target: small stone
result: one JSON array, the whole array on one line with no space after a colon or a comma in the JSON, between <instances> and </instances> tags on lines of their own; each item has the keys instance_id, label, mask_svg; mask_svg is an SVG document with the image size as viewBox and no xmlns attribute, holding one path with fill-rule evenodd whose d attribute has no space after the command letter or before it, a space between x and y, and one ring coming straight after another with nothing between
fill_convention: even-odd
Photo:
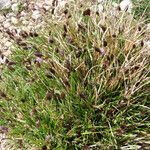
<instances>
[{"instance_id":1,"label":"small stone","mask_svg":"<svg viewBox=\"0 0 150 150\"><path fill-rule=\"evenodd\" d=\"M3 52L3 55L7 57L8 56L12 53L11 52L10 50L5 50L7 51ZM12 43L11 44L12 46Z\"/></svg>"},{"instance_id":2,"label":"small stone","mask_svg":"<svg viewBox=\"0 0 150 150\"><path fill-rule=\"evenodd\" d=\"M20 14L22 17L27 15L26 12L22 11Z\"/></svg>"},{"instance_id":3,"label":"small stone","mask_svg":"<svg viewBox=\"0 0 150 150\"><path fill-rule=\"evenodd\" d=\"M22 22L23 25L27 25L28 23L28 21L24 20Z\"/></svg>"},{"instance_id":4,"label":"small stone","mask_svg":"<svg viewBox=\"0 0 150 150\"><path fill-rule=\"evenodd\" d=\"M12 3L17 3L19 1L17 0L12 0Z\"/></svg>"},{"instance_id":5,"label":"small stone","mask_svg":"<svg viewBox=\"0 0 150 150\"><path fill-rule=\"evenodd\" d=\"M14 3L11 7L12 11L16 13L17 12L19 11L18 3Z\"/></svg>"},{"instance_id":6,"label":"small stone","mask_svg":"<svg viewBox=\"0 0 150 150\"><path fill-rule=\"evenodd\" d=\"M5 17L0 15L0 23L4 22L5 18Z\"/></svg>"},{"instance_id":7,"label":"small stone","mask_svg":"<svg viewBox=\"0 0 150 150\"><path fill-rule=\"evenodd\" d=\"M4 64L5 63L7 58L5 57L7 56L0 56L0 64Z\"/></svg>"},{"instance_id":8,"label":"small stone","mask_svg":"<svg viewBox=\"0 0 150 150\"><path fill-rule=\"evenodd\" d=\"M50 10L50 6L48 5L44 5L43 7L46 11Z\"/></svg>"},{"instance_id":9,"label":"small stone","mask_svg":"<svg viewBox=\"0 0 150 150\"><path fill-rule=\"evenodd\" d=\"M22 17L21 16L19 20L21 21L24 21L25 19L25 17L23 16Z\"/></svg>"},{"instance_id":10,"label":"small stone","mask_svg":"<svg viewBox=\"0 0 150 150\"><path fill-rule=\"evenodd\" d=\"M33 11L32 16L32 18L36 20L40 18L41 16L40 12L38 10L34 10L36 11Z\"/></svg>"},{"instance_id":11,"label":"small stone","mask_svg":"<svg viewBox=\"0 0 150 150\"><path fill-rule=\"evenodd\" d=\"M28 32L28 27L26 26L24 26L20 29L27 32Z\"/></svg>"},{"instance_id":12,"label":"small stone","mask_svg":"<svg viewBox=\"0 0 150 150\"><path fill-rule=\"evenodd\" d=\"M150 48L150 39L146 39L148 40L144 40L144 45L148 48Z\"/></svg>"},{"instance_id":13,"label":"small stone","mask_svg":"<svg viewBox=\"0 0 150 150\"><path fill-rule=\"evenodd\" d=\"M11 1L9 0L0 0L0 10L9 8L11 5Z\"/></svg>"},{"instance_id":14,"label":"small stone","mask_svg":"<svg viewBox=\"0 0 150 150\"><path fill-rule=\"evenodd\" d=\"M25 3L21 6L26 7L29 5L26 3Z\"/></svg>"},{"instance_id":15,"label":"small stone","mask_svg":"<svg viewBox=\"0 0 150 150\"><path fill-rule=\"evenodd\" d=\"M11 26L10 23L11 22L5 22L7 23L4 22L3 24L4 28L9 28Z\"/></svg>"},{"instance_id":16,"label":"small stone","mask_svg":"<svg viewBox=\"0 0 150 150\"><path fill-rule=\"evenodd\" d=\"M106 0L97 0L98 3L101 3L105 1Z\"/></svg>"},{"instance_id":17,"label":"small stone","mask_svg":"<svg viewBox=\"0 0 150 150\"><path fill-rule=\"evenodd\" d=\"M52 4L53 0L45 0L45 4L50 5Z\"/></svg>"},{"instance_id":18,"label":"small stone","mask_svg":"<svg viewBox=\"0 0 150 150\"><path fill-rule=\"evenodd\" d=\"M133 5L131 1L132 0L124 0L120 3L120 7L122 11L132 12L131 11L133 6L131 5Z\"/></svg>"},{"instance_id":19,"label":"small stone","mask_svg":"<svg viewBox=\"0 0 150 150\"><path fill-rule=\"evenodd\" d=\"M102 5L103 4L99 4L98 6L98 10L99 12L103 12L103 8L104 9Z\"/></svg>"},{"instance_id":20,"label":"small stone","mask_svg":"<svg viewBox=\"0 0 150 150\"><path fill-rule=\"evenodd\" d=\"M12 11L10 14L9 12L6 16L8 19L13 16L15 16L15 15Z\"/></svg>"},{"instance_id":21,"label":"small stone","mask_svg":"<svg viewBox=\"0 0 150 150\"><path fill-rule=\"evenodd\" d=\"M18 22L18 21L15 17L11 17L11 20L12 24L17 24Z\"/></svg>"},{"instance_id":22,"label":"small stone","mask_svg":"<svg viewBox=\"0 0 150 150\"><path fill-rule=\"evenodd\" d=\"M8 41L4 44L8 47L9 47L13 44L12 43Z\"/></svg>"}]
</instances>

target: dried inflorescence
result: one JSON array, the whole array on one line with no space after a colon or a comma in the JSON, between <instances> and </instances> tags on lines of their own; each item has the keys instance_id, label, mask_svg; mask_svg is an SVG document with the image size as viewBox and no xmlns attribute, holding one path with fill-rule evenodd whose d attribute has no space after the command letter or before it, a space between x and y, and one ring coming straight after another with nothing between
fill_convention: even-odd
<instances>
[{"instance_id":1,"label":"dried inflorescence","mask_svg":"<svg viewBox=\"0 0 150 150\"><path fill-rule=\"evenodd\" d=\"M69 89L70 87L69 79L72 72L74 71L78 74L81 75L84 80L85 81L92 77L98 84L103 82L106 77L108 81L103 84L111 90L119 85L120 81L124 82L124 75L132 77L127 70L132 66L136 66L136 63L141 60L143 56L139 50L144 50L144 35L146 31L144 25L139 23L134 19L132 14L119 10L116 8L109 11L113 6L109 5L106 5L107 10L100 12L98 17L97 15L97 11L95 12L89 4L85 7L83 4L78 13L76 5L70 7L73 7L72 14L75 11L74 17L66 18L59 21L54 21L54 25L50 26L50 34L48 36L48 47L54 51L47 51L45 46L45 55L49 55L51 57L43 56L49 58L45 61L49 65L48 61L49 59L53 61L52 69L56 71L52 73L55 77L59 78L65 86ZM131 57L136 57L136 55L139 55L135 62L129 63ZM124 94L130 93L131 87L125 89ZM64 11L66 15L70 10L68 6ZM56 33L52 33L51 31L56 31ZM115 68L118 69L117 73ZM64 25L64 19L66 23ZM82 19L77 19L80 17ZM127 66L130 64L131 66Z\"/></svg>"},{"instance_id":2,"label":"dried inflorescence","mask_svg":"<svg viewBox=\"0 0 150 150\"><path fill-rule=\"evenodd\" d=\"M147 116L141 115L140 119L134 103L139 107L144 105L148 94L147 90L149 70L149 51L145 43L146 28L144 24L135 20L132 14L128 13L117 8L111 9L113 7L111 4L105 5L106 8L101 11L97 10L93 10L92 3L89 2L81 7L78 4L72 3L62 10L64 16L58 20L55 17L46 24L38 34L34 34L30 37L31 33L21 33L24 41L17 40L20 47L13 56L16 61L10 61L7 65L13 67L11 75L2 77L3 81L10 81L11 86L9 87L13 92L9 92L9 97L15 101L12 106L19 107L23 113L31 114L31 118L26 115L24 119L17 127L27 123L32 128L22 132L22 136L27 133L31 133L31 139L37 134L41 140L35 138L36 141L30 140L32 144L38 143L43 149L61 147L64 149L74 149L74 143L78 149L86 148L100 141L106 147L112 146L112 140L121 131L121 138L125 138L122 134L127 132L128 127L124 127L127 121L131 119L129 115L134 109L135 113L135 126L140 121L147 120ZM45 138L48 134L55 138L50 139L49 143L45 143ZM31 46L31 49L25 50L22 48L26 46ZM6 95L4 91L1 95L4 99ZM120 144L124 143L118 139L115 139ZM31 110L36 107L36 113ZM11 87L15 84L15 89ZM15 119L12 115L9 117ZM71 15L68 19L69 12ZM21 93L19 98L18 93ZM116 144L116 150L118 145Z\"/></svg>"}]
</instances>

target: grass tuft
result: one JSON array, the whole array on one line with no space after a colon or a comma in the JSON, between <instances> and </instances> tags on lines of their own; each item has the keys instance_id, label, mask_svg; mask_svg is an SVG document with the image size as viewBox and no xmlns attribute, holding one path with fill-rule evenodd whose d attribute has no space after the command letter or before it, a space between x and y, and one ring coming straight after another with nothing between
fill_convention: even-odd
<instances>
[{"instance_id":1,"label":"grass tuft","mask_svg":"<svg viewBox=\"0 0 150 150\"><path fill-rule=\"evenodd\" d=\"M149 50L144 41L145 40L146 26L141 22L134 19L133 15L117 10L111 12L111 5L106 5L104 12L93 12L90 2L81 6L73 4L68 5L67 11L63 9L65 17L62 20L52 19L39 33L32 37L25 40L27 48L17 45L9 61L5 66L1 78L0 87L1 124L9 129L9 136L13 137L12 142L14 142L16 149L20 148L29 149L33 147L44 149L112 149L119 149L133 146L134 147L142 146L142 148L149 147L149 117L150 105L148 101L150 97L149 92L149 60L150 55Z\"/></svg>"}]
</instances>

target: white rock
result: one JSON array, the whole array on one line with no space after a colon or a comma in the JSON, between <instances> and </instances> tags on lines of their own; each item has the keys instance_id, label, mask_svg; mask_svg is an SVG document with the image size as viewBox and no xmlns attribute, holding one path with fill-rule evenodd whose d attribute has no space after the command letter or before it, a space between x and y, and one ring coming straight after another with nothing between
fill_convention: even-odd
<instances>
[{"instance_id":1,"label":"white rock","mask_svg":"<svg viewBox=\"0 0 150 150\"><path fill-rule=\"evenodd\" d=\"M10 0L14 3L17 3L19 1L17 0Z\"/></svg>"},{"instance_id":2,"label":"white rock","mask_svg":"<svg viewBox=\"0 0 150 150\"><path fill-rule=\"evenodd\" d=\"M18 19L14 18L16 17L11 17L11 20L12 24L17 24L18 23Z\"/></svg>"},{"instance_id":3,"label":"white rock","mask_svg":"<svg viewBox=\"0 0 150 150\"><path fill-rule=\"evenodd\" d=\"M13 13L9 13L5 16L9 19L11 19L9 18L16 15Z\"/></svg>"},{"instance_id":4,"label":"white rock","mask_svg":"<svg viewBox=\"0 0 150 150\"><path fill-rule=\"evenodd\" d=\"M49 11L51 6L49 5L44 5L43 8L48 11L48 9Z\"/></svg>"},{"instance_id":5,"label":"white rock","mask_svg":"<svg viewBox=\"0 0 150 150\"><path fill-rule=\"evenodd\" d=\"M10 50L5 50L7 51L3 52L3 55L7 57L12 53ZM11 45L9 46L12 46L12 42Z\"/></svg>"},{"instance_id":6,"label":"white rock","mask_svg":"<svg viewBox=\"0 0 150 150\"><path fill-rule=\"evenodd\" d=\"M0 15L0 23L3 23L5 19L5 17Z\"/></svg>"},{"instance_id":7,"label":"white rock","mask_svg":"<svg viewBox=\"0 0 150 150\"><path fill-rule=\"evenodd\" d=\"M28 25L28 21L24 20L22 22L23 25Z\"/></svg>"},{"instance_id":8,"label":"white rock","mask_svg":"<svg viewBox=\"0 0 150 150\"><path fill-rule=\"evenodd\" d=\"M45 0L45 2L44 3L48 5L51 5L53 1L54 0Z\"/></svg>"},{"instance_id":9,"label":"white rock","mask_svg":"<svg viewBox=\"0 0 150 150\"><path fill-rule=\"evenodd\" d=\"M103 8L104 9L102 4L99 4L98 6L98 10L99 12L103 12Z\"/></svg>"},{"instance_id":10,"label":"white rock","mask_svg":"<svg viewBox=\"0 0 150 150\"><path fill-rule=\"evenodd\" d=\"M8 47L9 47L13 44L12 43L8 41L4 44Z\"/></svg>"},{"instance_id":11,"label":"white rock","mask_svg":"<svg viewBox=\"0 0 150 150\"><path fill-rule=\"evenodd\" d=\"M150 23L148 23L147 26L147 31L149 31L150 33Z\"/></svg>"},{"instance_id":12,"label":"white rock","mask_svg":"<svg viewBox=\"0 0 150 150\"><path fill-rule=\"evenodd\" d=\"M15 30L17 30L15 35L16 37L20 37L19 32L20 34L21 30L19 27L18 29Z\"/></svg>"},{"instance_id":13,"label":"white rock","mask_svg":"<svg viewBox=\"0 0 150 150\"><path fill-rule=\"evenodd\" d=\"M130 0L123 0L120 4L120 6L121 10L129 12L131 12L131 11L133 7L132 1Z\"/></svg>"},{"instance_id":14,"label":"white rock","mask_svg":"<svg viewBox=\"0 0 150 150\"><path fill-rule=\"evenodd\" d=\"M106 0L97 0L98 3L101 3L105 1Z\"/></svg>"},{"instance_id":15,"label":"white rock","mask_svg":"<svg viewBox=\"0 0 150 150\"><path fill-rule=\"evenodd\" d=\"M21 16L26 16L27 15L26 12L22 11L21 14Z\"/></svg>"},{"instance_id":16,"label":"white rock","mask_svg":"<svg viewBox=\"0 0 150 150\"><path fill-rule=\"evenodd\" d=\"M34 5L34 9L37 10L39 9L39 6L38 5Z\"/></svg>"},{"instance_id":17,"label":"white rock","mask_svg":"<svg viewBox=\"0 0 150 150\"><path fill-rule=\"evenodd\" d=\"M27 26L23 26L22 25L21 30L28 32L28 30L29 30Z\"/></svg>"},{"instance_id":18,"label":"white rock","mask_svg":"<svg viewBox=\"0 0 150 150\"><path fill-rule=\"evenodd\" d=\"M21 16L23 17L19 17L21 18L18 20L23 21L25 20L25 17Z\"/></svg>"},{"instance_id":19,"label":"white rock","mask_svg":"<svg viewBox=\"0 0 150 150\"><path fill-rule=\"evenodd\" d=\"M11 6L11 1L9 0L0 0L0 10L8 8Z\"/></svg>"},{"instance_id":20,"label":"white rock","mask_svg":"<svg viewBox=\"0 0 150 150\"><path fill-rule=\"evenodd\" d=\"M6 37L3 37L3 41L5 44L8 40Z\"/></svg>"},{"instance_id":21,"label":"white rock","mask_svg":"<svg viewBox=\"0 0 150 150\"><path fill-rule=\"evenodd\" d=\"M18 3L14 3L11 7L12 11L14 12L18 12L19 10L19 8Z\"/></svg>"},{"instance_id":22,"label":"white rock","mask_svg":"<svg viewBox=\"0 0 150 150\"><path fill-rule=\"evenodd\" d=\"M11 26L10 23L11 22L4 22L3 24L4 28L9 28Z\"/></svg>"},{"instance_id":23,"label":"white rock","mask_svg":"<svg viewBox=\"0 0 150 150\"><path fill-rule=\"evenodd\" d=\"M150 39L148 39L144 41L144 45L148 48L150 49Z\"/></svg>"},{"instance_id":24,"label":"white rock","mask_svg":"<svg viewBox=\"0 0 150 150\"><path fill-rule=\"evenodd\" d=\"M61 7L65 7L65 4L68 2L65 0L58 0L58 6Z\"/></svg>"},{"instance_id":25,"label":"white rock","mask_svg":"<svg viewBox=\"0 0 150 150\"><path fill-rule=\"evenodd\" d=\"M32 18L36 20L40 18L41 16L40 12L38 11L40 10L35 10L34 12L33 10L32 17Z\"/></svg>"},{"instance_id":26,"label":"white rock","mask_svg":"<svg viewBox=\"0 0 150 150\"><path fill-rule=\"evenodd\" d=\"M0 64L4 64L5 63L7 58L6 57L5 55L4 57L0 57Z\"/></svg>"},{"instance_id":27,"label":"white rock","mask_svg":"<svg viewBox=\"0 0 150 150\"><path fill-rule=\"evenodd\" d=\"M27 7L27 3L25 3L24 2L23 7Z\"/></svg>"}]
</instances>

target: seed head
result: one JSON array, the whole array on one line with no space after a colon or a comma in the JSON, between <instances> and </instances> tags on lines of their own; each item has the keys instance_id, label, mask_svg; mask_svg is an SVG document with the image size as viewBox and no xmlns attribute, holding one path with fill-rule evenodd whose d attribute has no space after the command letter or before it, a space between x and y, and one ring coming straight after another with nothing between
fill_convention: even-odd
<instances>
[{"instance_id":1,"label":"seed head","mask_svg":"<svg viewBox=\"0 0 150 150\"><path fill-rule=\"evenodd\" d=\"M83 16L90 16L91 12L91 10L90 9L86 9L83 13Z\"/></svg>"}]
</instances>

